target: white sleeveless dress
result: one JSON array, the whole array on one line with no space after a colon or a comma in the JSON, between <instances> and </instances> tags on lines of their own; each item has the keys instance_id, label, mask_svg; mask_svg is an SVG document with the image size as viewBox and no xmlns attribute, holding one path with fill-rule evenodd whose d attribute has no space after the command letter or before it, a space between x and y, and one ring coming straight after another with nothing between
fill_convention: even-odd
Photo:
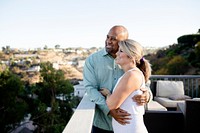
<instances>
[{"instance_id":1,"label":"white sleeveless dress","mask_svg":"<svg viewBox=\"0 0 200 133\"><path fill-rule=\"evenodd\" d=\"M139 89L130 94L127 98L122 104L120 107L122 109L127 111L127 112L131 114L131 117L130 124L122 125L117 122L113 117L112 120L112 124L114 132L115 133L148 133L148 132L144 124L143 117L145 111L144 106L141 106L137 105L137 103L132 100L133 95L142 94L142 91ZM128 71L121 76L115 86L114 91L117 85L120 81L123 76L128 72L133 71L133 70L140 71L143 77L143 81L141 87L145 87L145 82L144 77L141 71L135 68L133 68Z\"/></svg>"}]
</instances>

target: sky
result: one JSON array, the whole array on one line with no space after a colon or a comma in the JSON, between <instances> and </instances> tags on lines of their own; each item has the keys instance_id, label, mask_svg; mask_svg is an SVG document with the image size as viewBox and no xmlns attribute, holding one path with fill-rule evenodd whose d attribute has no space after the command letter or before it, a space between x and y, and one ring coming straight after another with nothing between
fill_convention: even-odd
<instances>
[{"instance_id":1,"label":"sky","mask_svg":"<svg viewBox=\"0 0 200 133\"><path fill-rule=\"evenodd\" d=\"M163 47L177 43L177 38L183 35L190 34L195 34L200 28L200 0L0 0L0 47L10 46L12 48L44 48L45 44L49 48L53 48L59 44L61 48L76 47L82 47L86 48L95 47L104 47L106 36L111 27L115 25L123 25L129 30L129 38L137 41L145 47Z\"/></svg>"}]
</instances>

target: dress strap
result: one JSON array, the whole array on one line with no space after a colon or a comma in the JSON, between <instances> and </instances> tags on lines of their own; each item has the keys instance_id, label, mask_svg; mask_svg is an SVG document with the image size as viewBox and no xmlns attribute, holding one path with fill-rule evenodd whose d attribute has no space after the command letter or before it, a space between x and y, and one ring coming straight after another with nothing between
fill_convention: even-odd
<instances>
[{"instance_id":1,"label":"dress strap","mask_svg":"<svg viewBox=\"0 0 200 133\"><path fill-rule=\"evenodd\" d=\"M137 70L137 68L135 67L127 71L128 72L133 70Z\"/></svg>"}]
</instances>

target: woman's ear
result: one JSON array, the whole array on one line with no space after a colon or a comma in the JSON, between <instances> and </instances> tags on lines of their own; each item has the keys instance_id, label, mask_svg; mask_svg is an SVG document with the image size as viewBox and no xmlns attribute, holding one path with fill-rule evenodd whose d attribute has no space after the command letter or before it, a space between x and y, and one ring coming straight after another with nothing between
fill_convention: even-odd
<instances>
[{"instance_id":1,"label":"woman's ear","mask_svg":"<svg viewBox=\"0 0 200 133\"><path fill-rule=\"evenodd\" d=\"M131 57L132 62L135 64L136 64L136 62L135 57Z\"/></svg>"}]
</instances>

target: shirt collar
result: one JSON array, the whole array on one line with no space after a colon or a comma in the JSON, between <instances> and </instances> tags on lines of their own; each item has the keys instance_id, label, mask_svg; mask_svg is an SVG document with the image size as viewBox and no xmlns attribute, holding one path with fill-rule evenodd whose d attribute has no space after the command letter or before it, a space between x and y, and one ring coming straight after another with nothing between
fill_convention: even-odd
<instances>
[{"instance_id":1,"label":"shirt collar","mask_svg":"<svg viewBox=\"0 0 200 133\"><path fill-rule=\"evenodd\" d=\"M102 56L106 56L109 55L105 48L103 48Z\"/></svg>"}]
</instances>

